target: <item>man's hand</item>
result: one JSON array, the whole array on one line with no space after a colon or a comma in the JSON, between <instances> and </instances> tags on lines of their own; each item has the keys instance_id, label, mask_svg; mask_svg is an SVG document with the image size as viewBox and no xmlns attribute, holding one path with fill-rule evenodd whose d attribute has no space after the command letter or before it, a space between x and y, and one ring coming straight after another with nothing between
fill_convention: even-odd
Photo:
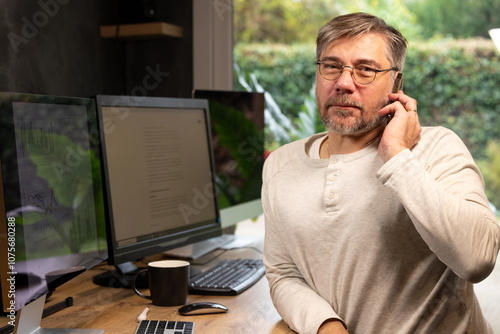
<instances>
[{"instance_id":1,"label":"man's hand","mask_svg":"<svg viewBox=\"0 0 500 334\"><path fill-rule=\"evenodd\" d=\"M411 98L400 91L394 94L389 94L389 99L394 102L379 110L379 116L385 116L390 113L394 113L392 119L386 127L381 138L378 150L385 163L386 162L400 152L407 148L410 149L418 143L422 129L418 121L417 106L416 100Z\"/></svg>"},{"instance_id":2,"label":"man's hand","mask_svg":"<svg viewBox=\"0 0 500 334\"><path fill-rule=\"evenodd\" d=\"M322 324L318 330L317 334L348 334L348 332L341 321L336 319L330 319L328 320L327 320Z\"/></svg>"}]
</instances>

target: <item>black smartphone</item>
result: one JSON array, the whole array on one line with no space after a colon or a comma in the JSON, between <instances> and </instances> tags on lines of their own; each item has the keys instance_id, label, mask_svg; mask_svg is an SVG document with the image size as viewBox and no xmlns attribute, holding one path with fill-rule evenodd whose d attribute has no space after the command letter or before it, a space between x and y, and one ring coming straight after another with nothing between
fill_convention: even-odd
<instances>
[{"instance_id":1,"label":"black smartphone","mask_svg":"<svg viewBox=\"0 0 500 334\"><path fill-rule=\"evenodd\" d=\"M399 72L396 77L394 83L393 88L391 92L393 93L397 93L398 91L402 89L403 85L403 73L401 72ZM386 116L387 120L387 123L393 118L394 114L395 113L391 113Z\"/></svg>"}]
</instances>

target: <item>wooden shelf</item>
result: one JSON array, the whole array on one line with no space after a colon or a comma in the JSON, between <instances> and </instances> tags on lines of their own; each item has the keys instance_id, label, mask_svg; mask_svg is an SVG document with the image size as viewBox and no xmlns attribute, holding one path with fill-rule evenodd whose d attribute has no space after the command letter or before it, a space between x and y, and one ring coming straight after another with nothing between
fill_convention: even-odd
<instances>
[{"instance_id":1,"label":"wooden shelf","mask_svg":"<svg viewBox=\"0 0 500 334\"><path fill-rule=\"evenodd\" d=\"M183 29L179 26L163 22L151 22L149 23L130 24L118 25L109 25L100 27L100 34L102 38L136 39L158 38L175 37L179 38L183 37Z\"/></svg>"}]
</instances>

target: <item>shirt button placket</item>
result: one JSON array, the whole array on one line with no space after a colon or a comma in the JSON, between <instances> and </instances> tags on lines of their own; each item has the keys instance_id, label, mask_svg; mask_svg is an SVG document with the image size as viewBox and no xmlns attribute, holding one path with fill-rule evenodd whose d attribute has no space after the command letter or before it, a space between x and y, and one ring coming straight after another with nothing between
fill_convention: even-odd
<instances>
[{"instance_id":1,"label":"shirt button placket","mask_svg":"<svg viewBox=\"0 0 500 334\"><path fill-rule=\"evenodd\" d=\"M338 186L339 160L334 157L329 158L329 163L327 167L327 172L324 193L324 198L326 210L328 212L333 212L338 211Z\"/></svg>"}]
</instances>

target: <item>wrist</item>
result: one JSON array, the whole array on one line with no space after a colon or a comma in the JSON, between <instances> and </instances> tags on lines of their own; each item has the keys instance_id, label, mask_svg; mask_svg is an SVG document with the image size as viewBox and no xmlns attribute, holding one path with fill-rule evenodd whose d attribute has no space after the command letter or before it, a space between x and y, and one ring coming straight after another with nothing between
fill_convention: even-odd
<instances>
[{"instance_id":1,"label":"wrist","mask_svg":"<svg viewBox=\"0 0 500 334\"><path fill-rule=\"evenodd\" d=\"M343 322L341 320L337 319L329 319L325 321L324 321L320 327L319 328L317 334L333 334L337 333L342 334L348 333L347 329Z\"/></svg>"},{"instance_id":2,"label":"wrist","mask_svg":"<svg viewBox=\"0 0 500 334\"><path fill-rule=\"evenodd\" d=\"M406 149L408 148L403 146L392 147L388 147L384 148L379 146L379 153L384 163L388 161L398 154Z\"/></svg>"}]
</instances>

